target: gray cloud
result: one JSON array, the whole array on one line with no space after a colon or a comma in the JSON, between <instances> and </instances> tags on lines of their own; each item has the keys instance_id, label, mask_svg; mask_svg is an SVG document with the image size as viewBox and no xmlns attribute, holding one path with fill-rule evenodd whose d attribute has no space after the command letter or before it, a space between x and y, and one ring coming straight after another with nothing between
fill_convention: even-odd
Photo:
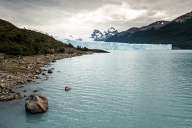
<instances>
[{"instance_id":1,"label":"gray cloud","mask_svg":"<svg viewBox=\"0 0 192 128\"><path fill-rule=\"evenodd\" d=\"M113 26L121 30L125 30L133 26L140 26L148 24L157 20L170 20L175 18L178 16L191 11L192 4L192 0L185 0L187 1L179 0L161 0L157 1L151 0L92 0L0 0L0 18L8 20L12 22L21 27L27 27L32 29L36 29L53 34L61 38L66 34L84 35L88 36L92 29L96 28L105 29L109 27L109 26Z\"/></svg>"}]
</instances>

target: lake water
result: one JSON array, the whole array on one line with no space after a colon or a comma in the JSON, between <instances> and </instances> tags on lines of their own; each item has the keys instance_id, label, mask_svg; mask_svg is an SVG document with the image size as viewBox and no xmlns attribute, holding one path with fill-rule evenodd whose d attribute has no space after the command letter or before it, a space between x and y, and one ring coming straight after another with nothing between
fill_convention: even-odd
<instances>
[{"instance_id":1,"label":"lake water","mask_svg":"<svg viewBox=\"0 0 192 128\"><path fill-rule=\"evenodd\" d=\"M44 114L31 115L25 113L24 104L24 100L5 103L0 103L0 128L191 128L192 126L192 51L152 50L134 50L136 51L115 50L108 54L98 54L86 55L67 59L59 60L55 63L51 64L51 67L55 68L54 72L47 81L40 80L29 84L25 87L29 92L35 89L38 89L42 95L46 95L49 100L49 111ZM69 92L64 92L64 86L71 86L72 90Z\"/></svg>"}]
</instances>

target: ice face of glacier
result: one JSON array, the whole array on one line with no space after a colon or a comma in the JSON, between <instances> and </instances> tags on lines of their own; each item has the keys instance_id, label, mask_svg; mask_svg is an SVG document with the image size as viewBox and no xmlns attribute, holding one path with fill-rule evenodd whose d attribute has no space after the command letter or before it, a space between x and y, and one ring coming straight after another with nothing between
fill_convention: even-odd
<instances>
[{"instance_id":1,"label":"ice face of glacier","mask_svg":"<svg viewBox=\"0 0 192 128\"><path fill-rule=\"evenodd\" d=\"M170 50L172 49L172 45L170 44L135 44L123 43L111 42L95 41L84 42L84 41L65 40L64 41L64 42L69 43L70 43L76 47L78 46L85 47L93 49L97 49L110 50Z\"/></svg>"}]
</instances>

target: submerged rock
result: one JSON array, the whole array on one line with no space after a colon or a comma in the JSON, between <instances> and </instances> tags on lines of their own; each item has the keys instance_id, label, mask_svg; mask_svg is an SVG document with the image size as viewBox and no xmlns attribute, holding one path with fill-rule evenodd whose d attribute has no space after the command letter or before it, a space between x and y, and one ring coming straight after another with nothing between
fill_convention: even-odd
<instances>
[{"instance_id":1,"label":"submerged rock","mask_svg":"<svg viewBox=\"0 0 192 128\"><path fill-rule=\"evenodd\" d=\"M51 61L53 62L53 63L57 61L55 59Z\"/></svg>"},{"instance_id":2,"label":"submerged rock","mask_svg":"<svg viewBox=\"0 0 192 128\"><path fill-rule=\"evenodd\" d=\"M44 72L41 74L44 76L47 74Z\"/></svg>"},{"instance_id":3,"label":"submerged rock","mask_svg":"<svg viewBox=\"0 0 192 128\"><path fill-rule=\"evenodd\" d=\"M26 99L25 104L25 106L26 112L33 113L33 114L38 113L43 113L47 111L48 109L48 99L46 97L38 95L31 95Z\"/></svg>"},{"instance_id":4,"label":"submerged rock","mask_svg":"<svg viewBox=\"0 0 192 128\"><path fill-rule=\"evenodd\" d=\"M67 86L65 86L65 91L70 91L71 89L71 87Z\"/></svg>"},{"instance_id":5,"label":"submerged rock","mask_svg":"<svg viewBox=\"0 0 192 128\"><path fill-rule=\"evenodd\" d=\"M16 93L14 96L14 99L21 99L22 97L20 93Z\"/></svg>"},{"instance_id":6,"label":"submerged rock","mask_svg":"<svg viewBox=\"0 0 192 128\"><path fill-rule=\"evenodd\" d=\"M48 72L49 74L53 73L52 69L49 69Z\"/></svg>"},{"instance_id":7,"label":"submerged rock","mask_svg":"<svg viewBox=\"0 0 192 128\"><path fill-rule=\"evenodd\" d=\"M38 92L38 90L33 90L34 93Z\"/></svg>"}]
</instances>

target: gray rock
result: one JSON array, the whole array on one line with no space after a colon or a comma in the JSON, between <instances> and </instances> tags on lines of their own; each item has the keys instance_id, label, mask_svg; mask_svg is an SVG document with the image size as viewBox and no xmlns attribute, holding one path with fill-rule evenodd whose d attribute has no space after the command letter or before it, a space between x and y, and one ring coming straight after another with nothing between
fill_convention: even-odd
<instances>
[{"instance_id":1,"label":"gray rock","mask_svg":"<svg viewBox=\"0 0 192 128\"><path fill-rule=\"evenodd\" d=\"M26 99L25 104L26 113L27 112L34 114L37 113L42 113L47 112L48 108L48 99L46 97L38 95L31 95Z\"/></svg>"},{"instance_id":2,"label":"gray rock","mask_svg":"<svg viewBox=\"0 0 192 128\"><path fill-rule=\"evenodd\" d=\"M38 90L33 90L34 93L38 92Z\"/></svg>"},{"instance_id":3,"label":"gray rock","mask_svg":"<svg viewBox=\"0 0 192 128\"><path fill-rule=\"evenodd\" d=\"M21 99L22 97L20 93L18 93L14 95L14 99Z\"/></svg>"},{"instance_id":4,"label":"gray rock","mask_svg":"<svg viewBox=\"0 0 192 128\"><path fill-rule=\"evenodd\" d=\"M52 69L49 69L48 72L49 74L53 73Z\"/></svg>"},{"instance_id":5,"label":"gray rock","mask_svg":"<svg viewBox=\"0 0 192 128\"><path fill-rule=\"evenodd\" d=\"M44 76L47 74L44 72L41 74Z\"/></svg>"},{"instance_id":6,"label":"gray rock","mask_svg":"<svg viewBox=\"0 0 192 128\"><path fill-rule=\"evenodd\" d=\"M57 61L55 59L51 61L53 62L53 63Z\"/></svg>"},{"instance_id":7,"label":"gray rock","mask_svg":"<svg viewBox=\"0 0 192 128\"><path fill-rule=\"evenodd\" d=\"M71 89L71 87L67 86L65 86L65 91L70 91Z\"/></svg>"}]
</instances>

